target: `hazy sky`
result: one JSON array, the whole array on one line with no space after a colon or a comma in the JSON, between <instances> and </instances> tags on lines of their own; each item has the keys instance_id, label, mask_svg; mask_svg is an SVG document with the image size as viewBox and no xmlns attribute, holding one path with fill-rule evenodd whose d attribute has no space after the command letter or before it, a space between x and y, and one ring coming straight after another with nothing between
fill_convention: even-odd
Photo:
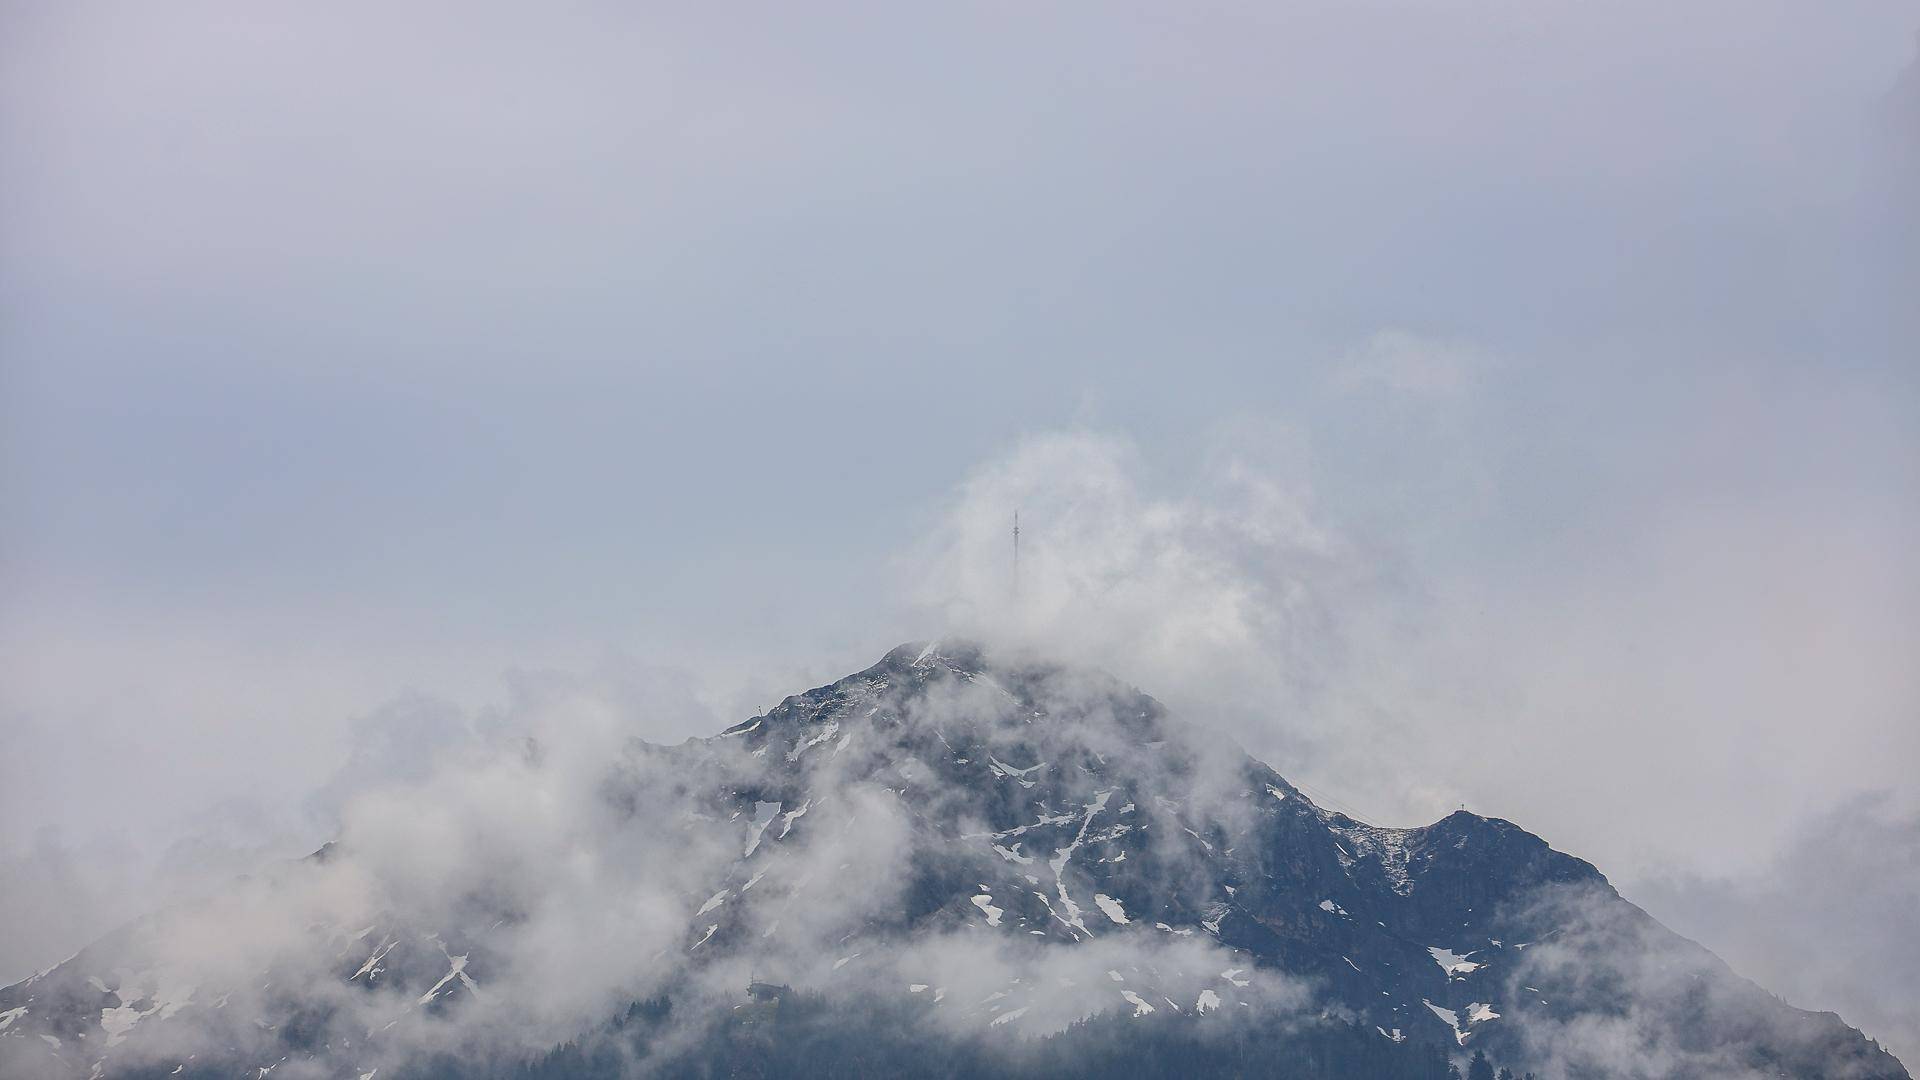
<instances>
[{"instance_id":1,"label":"hazy sky","mask_svg":"<svg viewBox=\"0 0 1920 1080\"><path fill-rule=\"evenodd\" d=\"M509 670L646 671L650 738L703 733L872 661L896 642L955 630L1033 640L1107 666L1345 805L1394 825L1429 821L1461 802L1536 830L1793 1000L1920 1040L1920 1019L1890 1004L1873 1025L1843 987L1760 970L1768 939L1837 920L1866 969L1920 927L1781 901L1784 872L1830 880L1821 833L1885 838L1849 866L1920 884L1920 420L1920 10L1911 3L1705 3L1682 4L814 5L729 8L31 4L0 7L0 877L0 980L61 958L160 891L152 874L297 853L344 764L401 769L509 694ZM1006 516L1021 509L1028 548L1020 605L1006 597Z\"/></svg>"}]
</instances>

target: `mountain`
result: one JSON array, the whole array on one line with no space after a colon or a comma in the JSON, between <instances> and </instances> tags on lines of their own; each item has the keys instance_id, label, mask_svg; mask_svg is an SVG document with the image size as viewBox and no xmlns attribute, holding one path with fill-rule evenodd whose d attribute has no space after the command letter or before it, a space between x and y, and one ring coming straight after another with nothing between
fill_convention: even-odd
<instances>
[{"instance_id":1,"label":"mountain","mask_svg":"<svg viewBox=\"0 0 1920 1080\"><path fill-rule=\"evenodd\" d=\"M0 995L0 1073L10 1077L147 1076L995 1075L1236 1075L1441 1077L1473 1055L1540 1076L1907 1078L1901 1063L1834 1015L1793 1009L1622 898L1599 871L1506 821L1459 812L1419 829L1380 828L1322 808L1272 769L1111 676L952 645L916 644L709 738L669 747L630 741L605 758L572 755L555 739L503 739L489 756L452 766L435 784L373 800L327 848L194 905L153 914Z\"/></svg>"}]
</instances>

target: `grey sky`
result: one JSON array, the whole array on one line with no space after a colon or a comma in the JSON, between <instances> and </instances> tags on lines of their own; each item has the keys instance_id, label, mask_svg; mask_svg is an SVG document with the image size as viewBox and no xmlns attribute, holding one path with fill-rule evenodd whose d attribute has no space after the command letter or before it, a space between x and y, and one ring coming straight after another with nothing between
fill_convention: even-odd
<instances>
[{"instance_id":1,"label":"grey sky","mask_svg":"<svg viewBox=\"0 0 1920 1080\"><path fill-rule=\"evenodd\" d=\"M508 669L643 666L674 689L643 724L660 739L703 731L946 628L1047 637L1224 728L1284 772L1388 821L1431 819L1459 800L1518 821L1661 898L1676 923L1731 951L1753 938L1687 927L1683 867L1717 913L1739 880L1796 861L1808 830L1871 790L1894 820L1920 815L1920 675L1920 327L1920 94L1912 3L1772 4L1602 5L852 5L703 9L330 6L6 4L0 42L0 785L0 855L13 891L0 977L62 957L134 898L158 852L270 851L355 748L447 729L441 699L472 710L502 699ZM1024 611L996 611L1003 509L1025 511L1038 579Z\"/></svg>"}]
</instances>

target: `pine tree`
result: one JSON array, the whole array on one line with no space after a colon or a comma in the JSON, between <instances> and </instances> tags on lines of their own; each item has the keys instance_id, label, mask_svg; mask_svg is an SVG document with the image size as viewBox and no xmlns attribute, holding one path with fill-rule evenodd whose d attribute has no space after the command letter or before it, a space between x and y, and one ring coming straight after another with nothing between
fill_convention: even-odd
<instances>
[{"instance_id":1,"label":"pine tree","mask_svg":"<svg viewBox=\"0 0 1920 1080\"><path fill-rule=\"evenodd\" d=\"M1493 1067L1482 1050L1476 1050L1473 1055L1466 1074L1466 1080L1495 1080Z\"/></svg>"}]
</instances>

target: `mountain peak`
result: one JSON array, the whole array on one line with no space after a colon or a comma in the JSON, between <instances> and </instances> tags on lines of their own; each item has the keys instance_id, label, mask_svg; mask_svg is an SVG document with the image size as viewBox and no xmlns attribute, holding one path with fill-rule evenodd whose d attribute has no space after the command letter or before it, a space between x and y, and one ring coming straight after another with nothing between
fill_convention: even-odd
<instances>
[{"instance_id":1,"label":"mountain peak","mask_svg":"<svg viewBox=\"0 0 1920 1080\"><path fill-rule=\"evenodd\" d=\"M988 649L982 644L968 638L945 638L903 643L888 652L875 667L908 668L936 664L962 671L979 672L988 665Z\"/></svg>"},{"instance_id":2,"label":"mountain peak","mask_svg":"<svg viewBox=\"0 0 1920 1080\"><path fill-rule=\"evenodd\" d=\"M1661 1075L1906 1076L1896 1063L1837 1020L1790 1009L1619 897L1593 867L1504 820L1458 811L1420 829L1380 828L1319 807L1267 765L1106 673L995 653L971 640L902 643L865 670L799 694L713 737L627 755L602 776L559 776L535 815L490 816L502 792L489 785L466 814L426 799L410 805L441 835L481 818L459 858L389 858L384 836L346 836L248 900L296 913L274 954L255 957L225 939L231 904L190 935L154 921L97 945L36 981L0 991L0 1075L166 1075L192 1056L205 1075L263 1072L295 1057L314 1076L406 1074L420 1045L488 1038L555 993L609 1001L647 986L681 1012L760 1024L767 1002L739 1006L718 989L766 972L816 1000L882 1002L905 1028L942 1040L1039 1038L1099 1019L1113 1037L1144 1050L1176 1016L1186 1039L1229 1030L1222 1015L1259 1018L1253 1029L1293 1031L1317 1017L1362 1041L1352 1075L1442 1076L1446 1055L1482 1050L1508 1063L1568 1075L1611 1075L1612 1060L1585 1058L1576 1037L1596 1017L1635 1017L1634 1036L1679 1063ZM559 1039L635 1037L615 1015L580 1017ZM368 892L375 912L330 913L329 898ZM576 985L597 971L610 980L595 998ZM207 958L181 951L174 938L207 943ZM537 783L539 766L502 773Z\"/></svg>"}]
</instances>

